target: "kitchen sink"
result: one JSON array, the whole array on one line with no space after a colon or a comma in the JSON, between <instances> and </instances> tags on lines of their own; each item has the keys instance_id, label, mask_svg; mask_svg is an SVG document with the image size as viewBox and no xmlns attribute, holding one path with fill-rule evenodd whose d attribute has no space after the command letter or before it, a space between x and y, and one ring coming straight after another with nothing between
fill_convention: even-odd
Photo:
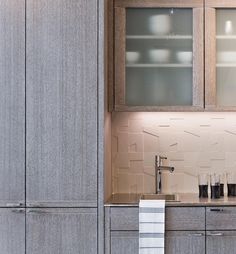
<instances>
[{"instance_id":1,"label":"kitchen sink","mask_svg":"<svg viewBox=\"0 0 236 254\"><path fill-rule=\"evenodd\" d=\"M142 194L140 198L140 199L147 200L165 200L167 202L179 202L180 200L179 201L179 196L176 194Z\"/></svg>"}]
</instances>

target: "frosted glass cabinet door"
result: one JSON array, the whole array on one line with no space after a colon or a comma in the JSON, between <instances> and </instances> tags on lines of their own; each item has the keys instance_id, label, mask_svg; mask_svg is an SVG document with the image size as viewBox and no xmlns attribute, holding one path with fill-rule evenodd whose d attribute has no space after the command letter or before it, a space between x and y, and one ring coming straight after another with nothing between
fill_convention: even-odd
<instances>
[{"instance_id":1,"label":"frosted glass cabinet door","mask_svg":"<svg viewBox=\"0 0 236 254\"><path fill-rule=\"evenodd\" d=\"M166 1L149 1L127 0L123 1L115 0L115 7L115 110L185 110L201 110L203 107L203 1L175 1L175 3Z\"/></svg>"},{"instance_id":2,"label":"frosted glass cabinet door","mask_svg":"<svg viewBox=\"0 0 236 254\"><path fill-rule=\"evenodd\" d=\"M236 110L236 36L236 2L234 1L217 1L211 1L207 0L206 17L206 32L205 36L206 40L206 108L220 110Z\"/></svg>"}]
</instances>

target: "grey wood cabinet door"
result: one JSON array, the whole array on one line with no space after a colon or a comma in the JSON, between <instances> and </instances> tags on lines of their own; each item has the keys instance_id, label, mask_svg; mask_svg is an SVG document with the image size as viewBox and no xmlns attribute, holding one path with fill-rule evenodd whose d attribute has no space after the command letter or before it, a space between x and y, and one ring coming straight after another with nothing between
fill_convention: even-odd
<instances>
[{"instance_id":1,"label":"grey wood cabinet door","mask_svg":"<svg viewBox=\"0 0 236 254\"><path fill-rule=\"evenodd\" d=\"M224 254L235 253L236 247L236 231L209 231L207 232L206 243L206 250L207 254Z\"/></svg>"},{"instance_id":2,"label":"grey wood cabinet door","mask_svg":"<svg viewBox=\"0 0 236 254\"><path fill-rule=\"evenodd\" d=\"M9 208L1 208L0 211L0 253L3 254L25 254L25 210L21 208L22 209L16 208L17 209Z\"/></svg>"},{"instance_id":3,"label":"grey wood cabinet door","mask_svg":"<svg viewBox=\"0 0 236 254\"><path fill-rule=\"evenodd\" d=\"M91 0L27 0L27 106L27 201L29 205L44 205L48 207L97 207L97 201L97 1Z\"/></svg>"},{"instance_id":4,"label":"grey wood cabinet door","mask_svg":"<svg viewBox=\"0 0 236 254\"><path fill-rule=\"evenodd\" d=\"M166 231L165 244L165 254L205 254L205 232L203 231L168 231L167 233Z\"/></svg>"},{"instance_id":5,"label":"grey wood cabinet door","mask_svg":"<svg viewBox=\"0 0 236 254\"><path fill-rule=\"evenodd\" d=\"M7 203L16 203L23 202L25 196L24 191L25 185L24 181L25 175L25 2L21 0L5 0L0 2L0 205L5 207Z\"/></svg>"},{"instance_id":6,"label":"grey wood cabinet door","mask_svg":"<svg viewBox=\"0 0 236 254\"><path fill-rule=\"evenodd\" d=\"M89 254L97 254L97 208L59 208L53 208L43 209L35 208L33 209L27 209L26 222L26 253L33 254Z\"/></svg>"},{"instance_id":7,"label":"grey wood cabinet door","mask_svg":"<svg viewBox=\"0 0 236 254\"><path fill-rule=\"evenodd\" d=\"M139 235L138 231L112 231L111 234L111 254L138 254L139 252Z\"/></svg>"}]
</instances>

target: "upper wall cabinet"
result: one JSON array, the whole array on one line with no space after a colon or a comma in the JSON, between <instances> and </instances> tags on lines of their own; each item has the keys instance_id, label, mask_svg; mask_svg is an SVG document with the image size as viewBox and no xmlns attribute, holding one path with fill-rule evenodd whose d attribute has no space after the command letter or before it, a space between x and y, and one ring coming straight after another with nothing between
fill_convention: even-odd
<instances>
[{"instance_id":1,"label":"upper wall cabinet","mask_svg":"<svg viewBox=\"0 0 236 254\"><path fill-rule=\"evenodd\" d=\"M115 0L114 5L115 38L114 39L114 81L115 85L114 90L114 110L121 111L180 111L203 110L204 106L204 79L203 36L204 26L203 19L204 17L203 0L130 0Z\"/></svg>"},{"instance_id":2,"label":"upper wall cabinet","mask_svg":"<svg viewBox=\"0 0 236 254\"><path fill-rule=\"evenodd\" d=\"M205 43L206 47L205 54L206 58L205 87L205 101L206 109L211 110L219 110L217 111L225 110L229 111L231 110L236 111L236 36L236 0L228 0L224 1L220 0L206 0L205 21Z\"/></svg>"},{"instance_id":3,"label":"upper wall cabinet","mask_svg":"<svg viewBox=\"0 0 236 254\"><path fill-rule=\"evenodd\" d=\"M13 205L19 205L24 203L25 197L25 1L19 0L15 0L7 1L0 1L0 45L0 206Z\"/></svg>"},{"instance_id":4,"label":"upper wall cabinet","mask_svg":"<svg viewBox=\"0 0 236 254\"><path fill-rule=\"evenodd\" d=\"M97 1L91 0L71 0L67 1L55 0L27 0L27 101L27 169L26 173L27 185L27 205L58 206L97 207Z\"/></svg>"}]
</instances>

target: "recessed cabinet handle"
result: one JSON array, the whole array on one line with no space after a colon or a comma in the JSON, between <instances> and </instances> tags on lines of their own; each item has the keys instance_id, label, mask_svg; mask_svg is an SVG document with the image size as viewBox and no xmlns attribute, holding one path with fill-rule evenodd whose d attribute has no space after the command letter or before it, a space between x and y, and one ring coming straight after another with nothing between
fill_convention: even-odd
<instances>
[{"instance_id":1,"label":"recessed cabinet handle","mask_svg":"<svg viewBox=\"0 0 236 254\"><path fill-rule=\"evenodd\" d=\"M208 236L223 236L223 233L222 232L219 232L215 233L209 233Z\"/></svg>"},{"instance_id":2,"label":"recessed cabinet handle","mask_svg":"<svg viewBox=\"0 0 236 254\"><path fill-rule=\"evenodd\" d=\"M20 202L18 203L7 203L6 206L9 207L22 207L24 204Z\"/></svg>"},{"instance_id":3,"label":"recessed cabinet handle","mask_svg":"<svg viewBox=\"0 0 236 254\"><path fill-rule=\"evenodd\" d=\"M25 209L12 209L11 211L14 213L24 213L25 211Z\"/></svg>"},{"instance_id":4,"label":"recessed cabinet handle","mask_svg":"<svg viewBox=\"0 0 236 254\"><path fill-rule=\"evenodd\" d=\"M210 211L213 212L223 212L225 210L222 208L211 208Z\"/></svg>"},{"instance_id":5,"label":"recessed cabinet handle","mask_svg":"<svg viewBox=\"0 0 236 254\"><path fill-rule=\"evenodd\" d=\"M47 211L36 209L32 210L34 209L29 209L31 210L27 210L27 213L31 213L40 214L47 213Z\"/></svg>"},{"instance_id":6,"label":"recessed cabinet handle","mask_svg":"<svg viewBox=\"0 0 236 254\"><path fill-rule=\"evenodd\" d=\"M205 235L202 233L190 233L187 235L191 236L200 237Z\"/></svg>"}]
</instances>

